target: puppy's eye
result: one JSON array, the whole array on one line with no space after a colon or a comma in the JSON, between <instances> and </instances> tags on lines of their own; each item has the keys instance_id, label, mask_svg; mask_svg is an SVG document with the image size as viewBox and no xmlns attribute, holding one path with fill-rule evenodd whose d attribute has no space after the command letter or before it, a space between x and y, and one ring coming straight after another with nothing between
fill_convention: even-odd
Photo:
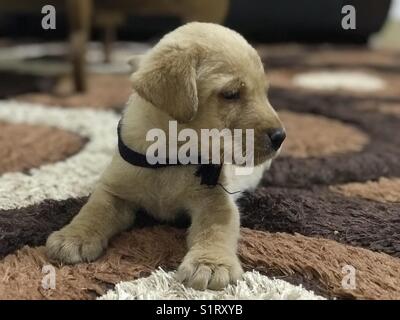
<instances>
[{"instance_id":1,"label":"puppy's eye","mask_svg":"<svg viewBox=\"0 0 400 320\"><path fill-rule=\"evenodd\" d=\"M221 96L225 99L228 100L236 100L240 99L240 91L238 90L234 90L236 91L228 91L222 92Z\"/></svg>"}]
</instances>

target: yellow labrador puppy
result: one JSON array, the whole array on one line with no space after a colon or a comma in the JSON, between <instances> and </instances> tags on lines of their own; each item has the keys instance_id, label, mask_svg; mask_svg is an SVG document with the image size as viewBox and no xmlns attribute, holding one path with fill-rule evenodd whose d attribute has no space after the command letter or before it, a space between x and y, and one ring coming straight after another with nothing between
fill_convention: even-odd
<instances>
[{"instance_id":1,"label":"yellow labrador puppy","mask_svg":"<svg viewBox=\"0 0 400 320\"><path fill-rule=\"evenodd\" d=\"M219 186L210 187L202 181L198 166L194 165L165 166L158 169L130 164L119 148L95 188L87 203L69 225L50 235L47 241L47 251L50 258L66 263L78 263L84 261L93 261L101 255L111 237L132 226L138 209L143 208L152 215L163 220L173 219L180 212L185 211L191 219L187 240L188 251L177 271L177 278L188 286L199 289L219 289L237 281L243 272L236 253L239 234L240 218L234 197L225 191L248 190L256 186L265 170L279 151L285 136L283 126L266 96L267 84L262 63L257 53L241 35L225 27L208 23L189 23L164 36L141 60L131 78L134 90L124 113L120 128L120 139L126 148L144 156L153 142L145 140L150 129L159 128L168 134L170 121L177 121L179 130L189 128L200 134L201 129L254 129L254 169L250 175L236 175L235 164L224 164L217 176Z\"/></svg>"}]
</instances>

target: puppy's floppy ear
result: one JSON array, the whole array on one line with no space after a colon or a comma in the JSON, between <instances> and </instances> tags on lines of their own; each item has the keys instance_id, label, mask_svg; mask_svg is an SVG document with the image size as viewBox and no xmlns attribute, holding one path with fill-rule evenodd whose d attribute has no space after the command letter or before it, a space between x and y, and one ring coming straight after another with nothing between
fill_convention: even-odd
<instances>
[{"instance_id":1,"label":"puppy's floppy ear","mask_svg":"<svg viewBox=\"0 0 400 320\"><path fill-rule=\"evenodd\" d=\"M179 122L183 123L188 122L195 116L198 108L198 101L196 79L196 71L195 67L196 63L195 55L191 54L189 51L179 47L170 45L165 45L159 48L155 47L151 53L147 54L141 63L138 70L131 76L133 87L142 97L167 113Z\"/></svg>"}]
</instances>

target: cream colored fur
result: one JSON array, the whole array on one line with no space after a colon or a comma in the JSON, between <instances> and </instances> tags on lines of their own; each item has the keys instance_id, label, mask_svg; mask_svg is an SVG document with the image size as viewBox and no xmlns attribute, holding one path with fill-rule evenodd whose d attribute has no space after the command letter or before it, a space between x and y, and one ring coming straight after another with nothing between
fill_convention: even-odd
<instances>
[{"instance_id":1,"label":"cream colored fur","mask_svg":"<svg viewBox=\"0 0 400 320\"><path fill-rule=\"evenodd\" d=\"M206 23L188 23L167 35L135 65L139 68L132 74L133 93L123 116L122 135L124 142L138 152L145 153L151 142L145 141L146 133L153 128L160 128L168 132L169 120L179 120L179 129L191 128L199 132L201 128L234 129L254 128L255 132L255 170L251 176L235 176L234 165L225 164L219 181L230 191L250 189L257 185L265 168L269 167L271 160L276 154L265 139L268 129L282 127L280 120L268 101L266 95L267 84L262 63L256 51L238 33L218 25ZM47 252L52 259L67 263L76 263L95 260L105 249L110 238L131 226L134 222L137 209L144 208L152 215L163 220L173 219L180 212L184 211L190 215L192 222L187 239L188 251L177 272L178 279L187 285L199 289L220 289L240 278L243 271L236 253L240 222L239 212L233 198L218 186L210 188L200 184L200 179L194 175L197 166L193 165L162 168L157 170L133 166L124 161L117 151L111 163L102 176L89 200L69 225L51 235L47 242ZM221 92L240 90L240 99L235 102L221 98Z\"/></svg>"}]
</instances>

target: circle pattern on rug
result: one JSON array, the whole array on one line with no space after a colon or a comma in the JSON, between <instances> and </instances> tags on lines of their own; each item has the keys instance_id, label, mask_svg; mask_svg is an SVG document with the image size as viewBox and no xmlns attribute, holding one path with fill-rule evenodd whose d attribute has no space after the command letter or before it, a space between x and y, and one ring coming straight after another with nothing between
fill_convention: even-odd
<instances>
[{"instance_id":1,"label":"circle pattern on rug","mask_svg":"<svg viewBox=\"0 0 400 320\"><path fill-rule=\"evenodd\" d=\"M14 97L20 101L42 104L48 106L57 106L75 108L82 108L111 109L121 110L125 105L132 92L132 88L128 75L103 75L90 74L88 81L88 90L84 93L78 93L74 92L73 83L69 77L62 77L55 86L51 93L27 93Z\"/></svg>"},{"instance_id":2,"label":"circle pattern on rug","mask_svg":"<svg viewBox=\"0 0 400 320\"><path fill-rule=\"evenodd\" d=\"M298 46L295 51L277 49L266 63L279 66L269 70L275 79L282 80L272 84L270 92L271 103L279 110L290 110L295 116L284 121L288 124L293 121L295 130L288 134L312 156L297 157L293 154L276 158L257 191L244 195L239 201L242 213L241 224L252 229L243 228L238 250L245 271L258 272L265 277L280 279L297 287L302 287L326 298L399 299L400 259L399 205L396 201L397 180L400 175L400 137L397 133L400 121L393 113L399 101L399 55L354 50L350 57L347 51L337 55L338 50L317 49ZM79 152L59 161L20 173L24 176L34 175L38 170L42 173L31 180L15 176L22 194L10 189L7 180L0 180L0 254L0 271L6 281L0 282L0 296L4 298L92 299L104 293L121 281L134 281L150 275L160 266L167 271L175 270L186 252L185 231L163 226L153 227L160 222L154 220L148 224L141 224L140 220L146 220L142 211L138 214L135 228L114 238L105 254L96 262L73 266L55 266L57 274L57 290L45 290L40 285L43 275L40 268L49 263L43 245L50 233L63 227L77 214L88 197L75 197L89 194L93 182L102 170L89 155L83 161L73 162L94 140L100 142L92 151L97 152L96 161L109 159L115 149L115 127L118 116L111 112L101 121L101 111L94 111L92 115L82 116L86 109L78 109L73 117L68 110L67 99L55 100L62 90L52 96L44 113L38 113L35 105L22 103L26 109L0 103L0 122L45 127L52 126L62 131L67 131L89 141ZM292 80L293 76L310 71L333 70L333 68L370 74L385 80L384 89L369 92L349 90L318 90L295 87ZM337 130L342 132L343 127L354 129L341 136L343 146L335 144L336 150L327 150L325 155L319 155L313 143L313 135L319 138L318 131L303 137L296 135L301 129L314 126L313 120L321 126L320 118L326 120L322 125L338 124ZM357 289L348 291L342 287L343 265L352 265L357 271ZM368 141L353 143L354 150L347 149L347 142L361 133ZM114 102L120 99L115 87L114 97L98 107L114 108ZM30 58L39 73L46 56ZM18 202L15 197L20 197L22 208L9 205L8 200ZM309 121L297 126L298 116L306 116ZM86 106L91 107L98 97L93 93ZM100 128L89 128L88 122L93 127L103 126L105 140L101 138ZM83 100L74 102L77 107L84 107ZM57 192L52 189L59 183L63 184ZM383 105L391 105L390 109L378 110ZM46 194L43 201L39 196L44 189ZM74 180L65 180L66 171ZM10 193L14 198L4 198L4 193ZM105 84L102 88L105 97L108 89ZM258 280L255 290L263 287ZM63 105L63 109L54 107L55 103ZM48 110L58 109L57 116ZM153 278L164 282L164 276ZM20 89L21 82L12 85ZM338 132L331 132L334 140ZM35 178L42 183L35 184ZM202 296L197 292L195 298Z\"/></svg>"},{"instance_id":3,"label":"circle pattern on rug","mask_svg":"<svg viewBox=\"0 0 400 320\"><path fill-rule=\"evenodd\" d=\"M349 152L356 152L362 150L364 146L368 144L369 140L368 136L360 130L355 127L348 125L336 120L317 115L297 113L285 110L278 113L284 124L287 133L287 137L283 145L281 155L299 158L314 157L318 157Z\"/></svg>"},{"instance_id":4,"label":"circle pattern on rug","mask_svg":"<svg viewBox=\"0 0 400 320\"><path fill-rule=\"evenodd\" d=\"M85 143L85 139L78 135L71 132L52 127L23 124L11 124L0 121L0 175L7 172L27 171L27 170L68 158L79 151Z\"/></svg>"},{"instance_id":5,"label":"circle pattern on rug","mask_svg":"<svg viewBox=\"0 0 400 320\"><path fill-rule=\"evenodd\" d=\"M344 195L348 197L357 197L375 201L379 202L390 203L400 203L400 178L394 178L390 179L382 177L377 181L370 181L363 183L356 183L356 182L340 185L334 186L330 186L330 190L337 192Z\"/></svg>"},{"instance_id":6,"label":"circle pattern on rug","mask_svg":"<svg viewBox=\"0 0 400 320\"><path fill-rule=\"evenodd\" d=\"M63 161L45 165L38 168L31 169L27 172L6 173L0 176L0 209L4 210L25 207L38 203L47 199L60 200L71 198L77 198L88 195L104 169L110 161L116 146L116 129L119 116L113 112L99 111L86 109L72 110L74 109L47 108L36 105L11 101L0 101L0 120L12 123L21 123L33 125L40 125L53 126L64 130L68 130L88 139L87 143L80 152Z\"/></svg>"}]
</instances>

